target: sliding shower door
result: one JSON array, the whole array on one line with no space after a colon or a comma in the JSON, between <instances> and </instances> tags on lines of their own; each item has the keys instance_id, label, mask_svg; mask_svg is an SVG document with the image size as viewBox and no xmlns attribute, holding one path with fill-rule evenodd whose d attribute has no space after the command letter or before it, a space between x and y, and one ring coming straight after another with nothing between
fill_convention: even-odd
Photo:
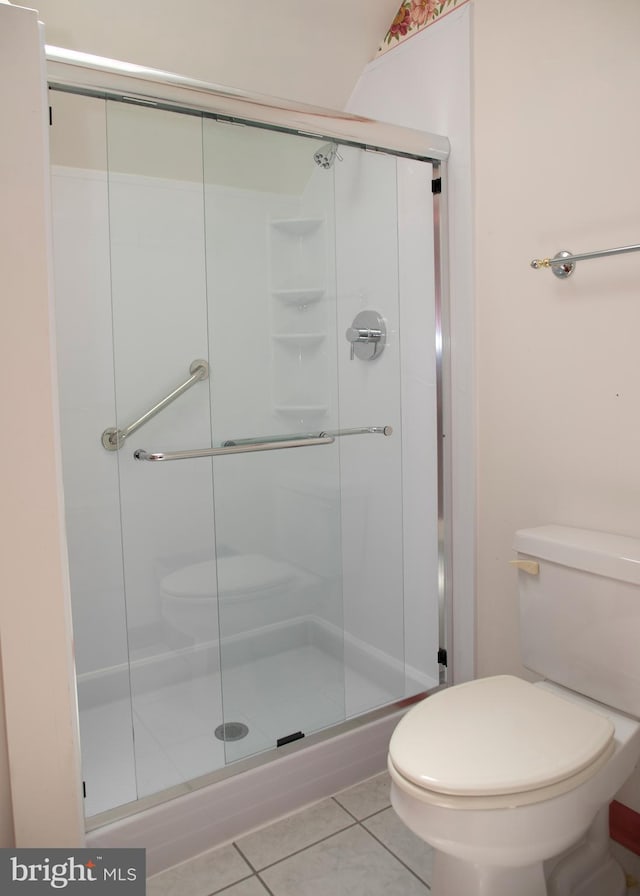
<instances>
[{"instance_id":1,"label":"sliding shower door","mask_svg":"<svg viewBox=\"0 0 640 896\"><path fill-rule=\"evenodd\" d=\"M134 458L136 449L167 452L211 446L210 363L206 274L205 217L202 178L202 123L199 118L107 100L106 111L113 360L116 417L113 427L126 436L117 450L104 450L102 461L118 468L122 550L137 795L146 796L212 771L224 764L223 746L213 735L222 718L218 649L212 461L205 459L168 463L141 462ZM132 425L189 379L200 363L204 375L176 399L127 435Z\"/></svg>"},{"instance_id":2,"label":"sliding shower door","mask_svg":"<svg viewBox=\"0 0 640 896\"><path fill-rule=\"evenodd\" d=\"M270 129L99 98L54 94L56 279L65 485L88 815L192 782L241 759L285 745L438 684L438 612L436 378L431 166L424 162ZM358 333L361 312L372 312L381 323L380 333Z\"/></svg>"},{"instance_id":3,"label":"sliding shower door","mask_svg":"<svg viewBox=\"0 0 640 896\"><path fill-rule=\"evenodd\" d=\"M209 330L212 371L212 444L256 445L274 443L276 449L213 459L222 696L226 757L231 760L315 732L345 719L343 636L340 458L337 444L319 433L337 428L339 419L334 211L334 171L320 169L312 160L316 145L303 137L208 120L203 133ZM302 444L305 436L321 444Z\"/></svg>"}]
</instances>

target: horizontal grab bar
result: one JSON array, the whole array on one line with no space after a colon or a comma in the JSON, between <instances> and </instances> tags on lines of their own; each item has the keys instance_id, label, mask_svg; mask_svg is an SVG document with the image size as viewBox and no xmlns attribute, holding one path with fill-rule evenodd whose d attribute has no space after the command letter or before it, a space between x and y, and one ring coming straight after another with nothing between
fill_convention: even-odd
<instances>
[{"instance_id":1,"label":"horizontal grab bar","mask_svg":"<svg viewBox=\"0 0 640 896\"><path fill-rule=\"evenodd\" d=\"M154 417L197 382L206 379L209 373L209 366L206 360L196 359L191 363L189 370L191 377L183 383L177 387L168 395L130 425L120 430L113 427L106 429L102 434L101 440L104 448L110 451L115 451L119 449L130 435Z\"/></svg>"},{"instance_id":2,"label":"horizontal grab bar","mask_svg":"<svg viewBox=\"0 0 640 896\"><path fill-rule=\"evenodd\" d=\"M324 437L303 438L280 441L274 440L266 442L230 446L218 448L209 448L170 452L162 452L151 453L141 449L134 450L134 459L156 462L188 459L236 454L320 445L332 444L335 440L332 436L322 436Z\"/></svg>"},{"instance_id":3,"label":"horizontal grab bar","mask_svg":"<svg viewBox=\"0 0 640 896\"><path fill-rule=\"evenodd\" d=\"M339 429L323 431L317 433L289 434L256 438L230 439L222 443L224 447L228 447L246 445L259 445L265 442L279 442L305 438L339 437L373 433L379 433L389 437L393 431L392 426L373 426L371 427L362 427L346 429Z\"/></svg>"}]
</instances>

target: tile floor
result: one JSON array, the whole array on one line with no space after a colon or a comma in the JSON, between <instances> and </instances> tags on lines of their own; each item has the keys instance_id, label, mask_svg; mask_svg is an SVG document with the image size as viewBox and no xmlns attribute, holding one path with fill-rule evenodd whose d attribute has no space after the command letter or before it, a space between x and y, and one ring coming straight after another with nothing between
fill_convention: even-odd
<instances>
[{"instance_id":1,"label":"tile floor","mask_svg":"<svg viewBox=\"0 0 640 896\"><path fill-rule=\"evenodd\" d=\"M148 879L147 896L209 896L220 893L230 896L354 896L427 896L431 877L431 850L401 823L389 804L389 777L385 772L247 835Z\"/></svg>"}]
</instances>

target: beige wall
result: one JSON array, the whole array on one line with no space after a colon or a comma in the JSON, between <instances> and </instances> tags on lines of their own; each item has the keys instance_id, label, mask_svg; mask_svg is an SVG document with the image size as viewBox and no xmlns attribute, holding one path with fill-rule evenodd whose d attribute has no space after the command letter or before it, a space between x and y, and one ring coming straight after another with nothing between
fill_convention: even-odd
<instances>
[{"instance_id":1,"label":"beige wall","mask_svg":"<svg viewBox=\"0 0 640 896\"><path fill-rule=\"evenodd\" d=\"M520 670L515 573L508 567L513 533L519 527L555 522L640 536L640 254L582 262L568 282L529 267L529 260L565 249L576 252L640 243L640 117L638 111L640 5L634 0L540 0L536 5L524 0L477 0L475 7L475 189L477 333L478 474L478 675ZM640 787L629 801L640 811Z\"/></svg>"},{"instance_id":2,"label":"beige wall","mask_svg":"<svg viewBox=\"0 0 640 896\"><path fill-rule=\"evenodd\" d=\"M240 3L223 0L111 0L107 3L83 0L33 0L46 26L47 43L175 72L206 81L333 108L342 108L363 68L374 55L395 14L399 0L321 0L320 4L305 0L244 0Z\"/></svg>"}]
</instances>

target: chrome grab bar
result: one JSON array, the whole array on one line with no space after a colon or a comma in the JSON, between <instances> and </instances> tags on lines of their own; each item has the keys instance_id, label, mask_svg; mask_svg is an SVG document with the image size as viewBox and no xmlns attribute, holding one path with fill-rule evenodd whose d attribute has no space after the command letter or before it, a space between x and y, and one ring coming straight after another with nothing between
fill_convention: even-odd
<instances>
[{"instance_id":1,"label":"chrome grab bar","mask_svg":"<svg viewBox=\"0 0 640 896\"><path fill-rule=\"evenodd\" d=\"M177 387L167 396L155 405L148 411L128 426L120 430L114 427L108 428L102 433L101 440L103 447L109 451L115 451L121 448L127 438L134 432L154 417L197 382L206 379L209 374L209 366L206 360L196 359L191 363L189 370L191 377L183 383Z\"/></svg>"},{"instance_id":2,"label":"chrome grab bar","mask_svg":"<svg viewBox=\"0 0 640 896\"><path fill-rule=\"evenodd\" d=\"M287 440L275 440L228 446L217 448L207 448L191 450L170 452L158 452L150 453L143 449L134 450L134 459L156 462L188 459L265 451L289 448L331 444L335 441L333 436L326 435L321 437L291 439Z\"/></svg>"},{"instance_id":3,"label":"chrome grab bar","mask_svg":"<svg viewBox=\"0 0 640 896\"><path fill-rule=\"evenodd\" d=\"M339 437L372 433L379 433L389 437L393 431L392 426L373 426L345 429L339 429L323 431L316 433L307 433L297 434L293 433L259 438L229 439L222 443L224 447L228 447L246 445L259 445L265 442L279 442L303 438L308 439L313 438L332 437L332 439Z\"/></svg>"}]
</instances>

